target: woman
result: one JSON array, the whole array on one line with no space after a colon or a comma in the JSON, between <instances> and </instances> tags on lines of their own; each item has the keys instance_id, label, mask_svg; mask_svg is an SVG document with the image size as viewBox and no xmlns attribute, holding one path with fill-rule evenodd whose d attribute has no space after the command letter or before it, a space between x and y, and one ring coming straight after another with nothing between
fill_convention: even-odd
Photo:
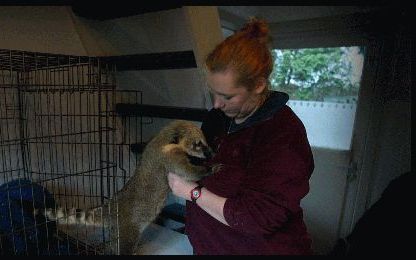
<instances>
[{"instance_id":1,"label":"woman","mask_svg":"<svg viewBox=\"0 0 416 260\"><path fill-rule=\"evenodd\" d=\"M186 205L186 225L185 230L196 254L312 254L311 242L303 220L303 212L299 202L309 192L309 179L314 168L313 157L303 124L287 105L288 94L269 90L269 77L273 68L273 60L268 46L269 40L269 32L266 22L253 18L242 29L226 39L213 50L206 59L207 81L214 100L214 107L209 113L201 127L216 155L209 162L223 165L218 172L205 178L198 183L185 181L173 173L168 174L169 184L174 194L187 200Z\"/></svg>"}]
</instances>

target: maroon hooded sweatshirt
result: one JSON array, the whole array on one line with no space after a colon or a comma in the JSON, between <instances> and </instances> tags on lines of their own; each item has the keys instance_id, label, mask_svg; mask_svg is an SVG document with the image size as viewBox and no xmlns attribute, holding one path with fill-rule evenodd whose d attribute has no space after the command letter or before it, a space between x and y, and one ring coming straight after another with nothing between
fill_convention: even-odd
<instances>
[{"instance_id":1,"label":"maroon hooded sweatshirt","mask_svg":"<svg viewBox=\"0 0 416 260\"><path fill-rule=\"evenodd\" d=\"M221 163L222 167L220 171L203 179L199 183L212 192L227 199L224 208L224 216L229 226L223 224L212 217L193 202L186 201L186 224L185 231L194 249L194 254L233 254L256 255L277 254L281 255L298 254L312 254L310 238L303 220L303 212L299 202L309 192L309 180L314 168L313 157L304 126L300 120L286 104L289 95L281 92L273 92L264 104L242 124L236 125L219 110L212 109L201 127L205 134L208 142L217 154L212 158L211 163Z\"/></svg>"}]
</instances>

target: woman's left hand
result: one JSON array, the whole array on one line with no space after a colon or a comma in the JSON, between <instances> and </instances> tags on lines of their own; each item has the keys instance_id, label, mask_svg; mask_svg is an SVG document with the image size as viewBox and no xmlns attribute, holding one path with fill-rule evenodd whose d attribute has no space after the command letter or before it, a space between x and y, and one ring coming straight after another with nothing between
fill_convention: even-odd
<instances>
[{"instance_id":1,"label":"woman's left hand","mask_svg":"<svg viewBox=\"0 0 416 260\"><path fill-rule=\"evenodd\" d=\"M173 194L177 196L185 199L191 201L190 193L192 189L196 187L197 183L184 180L179 176L174 173L170 172L168 174L168 182Z\"/></svg>"}]
</instances>

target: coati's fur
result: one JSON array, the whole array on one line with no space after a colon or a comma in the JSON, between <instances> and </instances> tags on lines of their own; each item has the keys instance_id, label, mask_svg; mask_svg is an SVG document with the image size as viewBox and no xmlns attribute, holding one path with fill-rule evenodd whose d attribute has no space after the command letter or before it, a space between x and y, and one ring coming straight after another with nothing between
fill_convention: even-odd
<instances>
[{"instance_id":1,"label":"coati's fur","mask_svg":"<svg viewBox=\"0 0 416 260\"><path fill-rule=\"evenodd\" d=\"M69 212L59 208L56 212L52 209L47 209L45 214L49 218L64 223L74 223L92 225L105 225L112 228L109 233L113 241L119 233L120 243L119 254L140 254L137 250L140 237L146 227L155 220L165 204L169 189L167 177L167 172L173 172L189 181L196 181L213 172L215 167L208 167L196 161L209 158L212 153L200 128L191 122L180 120L175 120L161 130L146 146L143 152L140 165L133 175L122 189L104 206L86 211L81 210ZM111 253L117 253L116 248L112 248ZM103 217L101 221L101 212Z\"/></svg>"}]
</instances>

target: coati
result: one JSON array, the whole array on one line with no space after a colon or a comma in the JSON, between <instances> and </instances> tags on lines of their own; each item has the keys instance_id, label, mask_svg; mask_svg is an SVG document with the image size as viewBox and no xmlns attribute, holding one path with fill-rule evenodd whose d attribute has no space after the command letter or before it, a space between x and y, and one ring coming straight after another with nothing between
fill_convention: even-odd
<instances>
[{"instance_id":1,"label":"coati","mask_svg":"<svg viewBox=\"0 0 416 260\"><path fill-rule=\"evenodd\" d=\"M52 209L46 209L45 214L47 218L58 221L58 223L67 223L93 225L104 225L111 228L110 237L112 241L116 241L117 234L119 234L119 254L141 254L137 250L140 237L146 227L155 220L165 204L169 189L167 177L167 172L173 172L190 181L196 181L217 170L219 166L208 166L200 161L212 157L212 151L208 145L201 129L191 122L180 120L175 120L166 126L145 146L140 165L124 187L105 205L88 211L71 209L67 211L60 208L56 211ZM111 254L117 253L117 248L111 248Z\"/></svg>"}]
</instances>

